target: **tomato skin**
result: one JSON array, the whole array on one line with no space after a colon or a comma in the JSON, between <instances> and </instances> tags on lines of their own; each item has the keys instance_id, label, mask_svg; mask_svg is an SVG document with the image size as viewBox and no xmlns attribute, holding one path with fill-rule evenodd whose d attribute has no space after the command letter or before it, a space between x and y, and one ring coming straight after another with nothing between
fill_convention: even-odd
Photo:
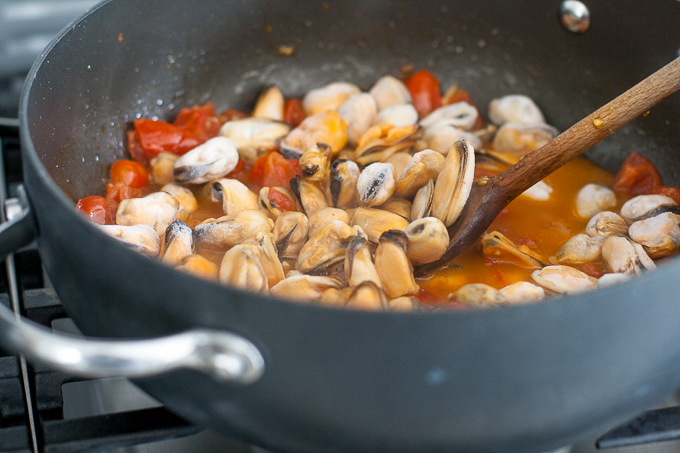
<instances>
[{"instance_id":1,"label":"tomato skin","mask_svg":"<svg viewBox=\"0 0 680 453\"><path fill-rule=\"evenodd\" d=\"M614 189L628 191L633 195L648 194L661 186L661 178L656 168L649 160L634 151L624 161L620 170L617 174L613 186Z\"/></svg>"},{"instance_id":2,"label":"tomato skin","mask_svg":"<svg viewBox=\"0 0 680 453\"><path fill-rule=\"evenodd\" d=\"M272 187L269 190L269 199L279 210L284 211L292 211L293 207L291 200L283 193L279 191Z\"/></svg>"},{"instance_id":3,"label":"tomato skin","mask_svg":"<svg viewBox=\"0 0 680 453\"><path fill-rule=\"evenodd\" d=\"M252 174L252 183L260 187L273 187L277 186L290 189L290 180L297 176L302 174L299 165L298 159L285 159L279 152L271 152L259 158L255 163Z\"/></svg>"},{"instance_id":4,"label":"tomato skin","mask_svg":"<svg viewBox=\"0 0 680 453\"><path fill-rule=\"evenodd\" d=\"M184 134L181 128L175 125L167 123L163 121L146 119L137 119L134 123L139 139L142 148L146 157L149 161L162 152L169 152L179 154L176 150L177 147L182 140Z\"/></svg>"},{"instance_id":5,"label":"tomato skin","mask_svg":"<svg viewBox=\"0 0 680 453\"><path fill-rule=\"evenodd\" d=\"M182 128L183 132L182 140L178 144L176 150L176 154L183 154L208 140L218 135L221 125L219 120L216 116L214 106L210 101L202 106L194 106L191 108L182 108L179 114L173 124Z\"/></svg>"},{"instance_id":6,"label":"tomato skin","mask_svg":"<svg viewBox=\"0 0 680 453\"><path fill-rule=\"evenodd\" d=\"M428 70L422 69L407 80L406 86L410 93L412 98L413 104L417 111L420 118L422 118L438 108L442 106L442 99L440 91L440 84L438 79Z\"/></svg>"},{"instance_id":7,"label":"tomato skin","mask_svg":"<svg viewBox=\"0 0 680 453\"><path fill-rule=\"evenodd\" d=\"M240 119L248 118L249 116L248 114L238 110L234 109L228 109L223 112L217 116L220 126L229 121Z\"/></svg>"},{"instance_id":8,"label":"tomato skin","mask_svg":"<svg viewBox=\"0 0 680 453\"><path fill-rule=\"evenodd\" d=\"M296 98L292 98L285 102L284 111L284 121L290 124L292 128L296 128L304 119L305 115L301 100Z\"/></svg>"},{"instance_id":9,"label":"tomato skin","mask_svg":"<svg viewBox=\"0 0 680 453\"><path fill-rule=\"evenodd\" d=\"M140 141L139 136L136 130L132 130L127 132L127 137L128 145L127 149L132 159L139 162L144 165L147 165L149 162Z\"/></svg>"},{"instance_id":10,"label":"tomato skin","mask_svg":"<svg viewBox=\"0 0 680 453\"><path fill-rule=\"evenodd\" d=\"M108 203L106 199L100 196L89 196L79 200L76 209L92 222L100 225L113 224L112 220L110 216Z\"/></svg>"},{"instance_id":11,"label":"tomato skin","mask_svg":"<svg viewBox=\"0 0 680 453\"><path fill-rule=\"evenodd\" d=\"M671 198L675 201L680 205L680 188L673 186L661 186L651 191L650 194L659 194L667 196Z\"/></svg>"},{"instance_id":12,"label":"tomato skin","mask_svg":"<svg viewBox=\"0 0 680 453\"><path fill-rule=\"evenodd\" d=\"M228 110L219 115L215 115L215 107L210 101L204 105L181 109L173 124L164 121L145 119L139 119L134 122L137 137L128 133L128 143L135 147L130 150L132 158L144 163L136 146L137 140L146 160L149 161L163 151L182 155L211 138L217 136L222 125L231 119L246 117L244 113L234 110Z\"/></svg>"},{"instance_id":13,"label":"tomato skin","mask_svg":"<svg viewBox=\"0 0 680 453\"><path fill-rule=\"evenodd\" d=\"M119 183L129 187L138 189L146 187L149 182L148 172L144 166L139 162L122 159L124 160L115 161L110 170L112 176L110 182L117 185Z\"/></svg>"},{"instance_id":14,"label":"tomato skin","mask_svg":"<svg viewBox=\"0 0 680 453\"><path fill-rule=\"evenodd\" d=\"M109 210L113 211L115 219L115 211L119 203L125 199L142 197L146 192L140 188L133 188L120 183L106 183L107 191L106 200L109 205Z\"/></svg>"}]
</instances>

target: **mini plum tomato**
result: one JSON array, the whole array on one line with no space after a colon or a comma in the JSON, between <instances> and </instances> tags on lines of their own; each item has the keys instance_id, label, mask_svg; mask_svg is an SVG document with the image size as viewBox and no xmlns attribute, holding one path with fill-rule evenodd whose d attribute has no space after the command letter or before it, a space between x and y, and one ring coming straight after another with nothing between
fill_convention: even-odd
<instances>
[{"instance_id":1,"label":"mini plum tomato","mask_svg":"<svg viewBox=\"0 0 680 453\"><path fill-rule=\"evenodd\" d=\"M145 166L138 162L124 159L115 162L111 167L111 183L116 184L121 184L131 188L140 189L146 187L149 181L148 173Z\"/></svg>"},{"instance_id":2,"label":"mini plum tomato","mask_svg":"<svg viewBox=\"0 0 680 453\"><path fill-rule=\"evenodd\" d=\"M290 188L290 180L296 176L301 175L301 171L299 167L299 161L296 159L285 159L279 152L272 152L259 158L254 165L252 175L252 183L260 187L273 187L277 186L286 188Z\"/></svg>"},{"instance_id":3,"label":"mini plum tomato","mask_svg":"<svg viewBox=\"0 0 680 453\"><path fill-rule=\"evenodd\" d=\"M108 203L106 199L100 196L89 196L79 200L75 209L91 221L98 224L103 225L107 224L108 216Z\"/></svg>"},{"instance_id":4,"label":"mini plum tomato","mask_svg":"<svg viewBox=\"0 0 680 453\"><path fill-rule=\"evenodd\" d=\"M406 86L410 93L412 98L413 104L417 111L421 119L442 105L442 97L440 91L440 84L438 79L429 71L424 69L417 72L406 81Z\"/></svg>"},{"instance_id":5,"label":"mini plum tomato","mask_svg":"<svg viewBox=\"0 0 680 453\"><path fill-rule=\"evenodd\" d=\"M285 102L284 113L284 121L288 123L292 128L296 128L305 118L304 110L300 99L292 98Z\"/></svg>"},{"instance_id":6,"label":"mini plum tomato","mask_svg":"<svg viewBox=\"0 0 680 453\"><path fill-rule=\"evenodd\" d=\"M661 186L661 178L655 166L648 159L633 151L624 161L620 170L616 175L613 186L614 190L623 190L628 191L633 195L648 194L657 189Z\"/></svg>"}]
</instances>

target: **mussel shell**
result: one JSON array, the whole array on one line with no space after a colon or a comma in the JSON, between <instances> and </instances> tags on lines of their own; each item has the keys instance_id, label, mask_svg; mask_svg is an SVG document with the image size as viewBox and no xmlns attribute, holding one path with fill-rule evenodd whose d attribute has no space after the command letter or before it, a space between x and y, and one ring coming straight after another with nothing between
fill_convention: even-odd
<instances>
[{"instance_id":1,"label":"mussel shell","mask_svg":"<svg viewBox=\"0 0 680 453\"><path fill-rule=\"evenodd\" d=\"M119 240L132 249L148 256L155 257L159 255L160 239L155 229L150 226L142 224L125 226L123 225L96 225L102 232Z\"/></svg>"},{"instance_id":2,"label":"mussel shell","mask_svg":"<svg viewBox=\"0 0 680 453\"><path fill-rule=\"evenodd\" d=\"M233 170L238 163L239 158L239 154L235 143L229 139L224 137L214 137L186 153L177 160L174 165L173 175L176 182L183 184L198 184L203 183L220 178Z\"/></svg>"},{"instance_id":3,"label":"mussel shell","mask_svg":"<svg viewBox=\"0 0 680 453\"><path fill-rule=\"evenodd\" d=\"M361 173L357 181L357 189L361 203L365 206L377 206L382 204L390 198L396 189L396 173L394 168L391 164L385 163L375 163L366 167Z\"/></svg>"},{"instance_id":4,"label":"mussel shell","mask_svg":"<svg viewBox=\"0 0 680 453\"><path fill-rule=\"evenodd\" d=\"M282 213L276 220L274 230L274 239L277 247L278 253L281 259L296 259L301 248L307 240L309 228L309 222L307 216L300 212L291 211Z\"/></svg>"},{"instance_id":5,"label":"mussel shell","mask_svg":"<svg viewBox=\"0 0 680 453\"><path fill-rule=\"evenodd\" d=\"M463 139L456 142L448 154L443 167L435 184L432 211L432 215L440 219L448 227L454 223L462 211L469 196L474 178L474 149L468 141Z\"/></svg>"},{"instance_id":6,"label":"mussel shell","mask_svg":"<svg viewBox=\"0 0 680 453\"><path fill-rule=\"evenodd\" d=\"M208 219L195 227L193 230L194 242L196 247L203 247L210 250L222 251L241 243L246 240L252 238L256 238L258 233L270 233L275 223L268 218L266 214L259 210L243 210L215 219Z\"/></svg>"},{"instance_id":7,"label":"mussel shell","mask_svg":"<svg viewBox=\"0 0 680 453\"><path fill-rule=\"evenodd\" d=\"M540 109L530 97L523 95L515 94L513 95L507 95L500 98L493 99L489 105L489 117L492 122L498 125L502 125L509 122L526 123L545 123L545 119L543 114Z\"/></svg>"},{"instance_id":8,"label":"mussel shell","mask_svg":"<svg viewBox=\"0 0 680 453\"><path fill-rule=\"evenodd\" d=\"M154 228L159 237L164 233L169 224L175 220L180 207L178 200L168 193L160 191L152 193L142 198L124 199L118 206L116 212L116 224L125 226L141 224L149 225Z\"/></svg>"},{"instance_id":9,"label":"mussel shell","mask_svg":"<svg viewBox=\"0 0 680 453\"><path fill-rule=\"evenodd\" d=\"M163 248L159 255L161 261L165 264L172 266L179 264L185 258L193 253L193 237L191 228L186 225L182 220L176 220L168 226L165 233Z\"/></svg>"},{"instance_id":10,"label":"mussel shell","mask_svg":"<svg viewBox=\"0 0 680 453\"><path fill-rule=\"evenodd\" d=\"M639 195L625 202L621 208L621 215L629 224L667 212L675 214L680 214L680 209L675 201L671 198L664 195Z\"/></svg>"},{"instance_id":11,"label":"mussel shell","mask_svg":"<svg viewBox=\"0 0 680 453\"><path fill-rule=\"evenodd\" d=\"M358 198L358 193L356 188L357 182L360 172L358 165L354 161L342 159L338 159L331 164L331 168L329 182L329 190L331 202L334 207L345 209L352 208L356 205Z\"/></svg>"}]
</instances>

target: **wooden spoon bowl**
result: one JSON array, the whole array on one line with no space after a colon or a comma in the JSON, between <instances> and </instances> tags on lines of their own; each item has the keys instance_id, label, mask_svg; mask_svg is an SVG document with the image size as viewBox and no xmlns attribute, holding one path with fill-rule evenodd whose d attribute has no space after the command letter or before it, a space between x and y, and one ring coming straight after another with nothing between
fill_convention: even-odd
<instances>
[{"instance_id":1,"label":"wooden spoon bowl","mask_svg":"<svg viewBox=\"0 0 680 453\"><path fill-rule=\"evenodd\" d=\"M503 209L520 194L547 176L607 137L638 116L648 111L651 107L680 89L680 56L610 102L578 122L541 148L527 155L514 165L495 176L488 178L481 178L474 183L470 195L464 208L456 222L448 228L450 240L447 250L439 260L417 267L414 272L418 276L425 275L439 268L457 256L479 238Z\"/></svg>"}]
</instances>

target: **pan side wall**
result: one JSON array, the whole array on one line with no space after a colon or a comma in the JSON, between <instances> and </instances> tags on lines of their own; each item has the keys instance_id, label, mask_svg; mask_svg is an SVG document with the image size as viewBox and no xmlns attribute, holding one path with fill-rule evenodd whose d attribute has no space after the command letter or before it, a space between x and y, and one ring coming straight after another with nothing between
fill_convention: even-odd
<instances>
[{"instance_id":1,"label":"pan side wall","mask_svg":"<svg viewBox=\"0 0 680 453\"><path fill-rule=\"evenodd\" d=\"M177 332L195 326L231 330L252 340L264 353L268 371L262 381L246 389L220 384L188 372L142 382L144 388L188 419L290 451L379 450L383 451L508 450L540 451L570 443L590 429L600 429L655 402L677 386L680 369L677 295L680 291L677 260L640 280L603 291L536 306L457 314L372 314L336 311L279 302L203 283L140 257L100 234L72 211L73 204L54 189L50 176L71 199L91 194L103 185L110 163L124 156L124 133L137 113L171 119L181 106L213 100L218 108L249 108L263 85L278 84L288 96L337 79L351 80L366 88L383 73L395 73L403 62L429 68L442 77L444 87L454 81L470 91L482 107L492 98L515 90L536 98L551 122L562 129L674 57L669 43L679 19L677 2L658 2L659 26L650 31L635 27L647 10L629 1L627 14L604 11L604 2L592 8L605 14L612 29L596 28L583 38L569 35L557 25L553 1L538 9L535 2L405 2L329 2L329 10L314 2L201 2L200 9L187 2L110 2L67 34L42 64L28 98L27 122L37 155L27 149L26 179L41 230L40 250L51 278L71 315L82 330L90 335L144 337ZM643 153L658 163L666 182L678 184L678 125L664 120L680 111L676 97L592 151L592 158L613 170L632 149ZM294 44L297 56L283 59L277 52L279 44Z\"/></svg>"}]
</instances>

